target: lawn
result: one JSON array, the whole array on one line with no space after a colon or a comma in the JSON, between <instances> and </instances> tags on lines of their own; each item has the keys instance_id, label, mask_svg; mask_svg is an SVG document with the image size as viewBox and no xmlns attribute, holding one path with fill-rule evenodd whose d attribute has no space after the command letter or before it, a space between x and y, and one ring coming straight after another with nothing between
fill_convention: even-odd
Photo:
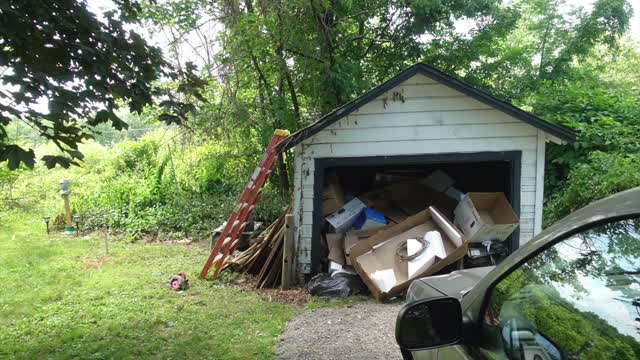
<instances>
[{"instance_id":1,"label":"lawn","mask_svg":"<svg viewBox=\"0 0 640 360\"><path fill-rule=\"evenodd\" d=\"M110 254L106 258L103 238L98 234L76 237L53 234L47 236L41 218L27 214L0 214L0 328L0 358L119 358L183 358L188 357L226 359L271 358L279 335L284 329L287 321L303 310L292 306L265 301L253 292L211 281L198 281L196 277L207 254L206 245L149 245L116 241L110 241ZM171 292L165 284L170 275L182 270L190 277L191 289L185 292Z\"/></svg>"}]
</instances>

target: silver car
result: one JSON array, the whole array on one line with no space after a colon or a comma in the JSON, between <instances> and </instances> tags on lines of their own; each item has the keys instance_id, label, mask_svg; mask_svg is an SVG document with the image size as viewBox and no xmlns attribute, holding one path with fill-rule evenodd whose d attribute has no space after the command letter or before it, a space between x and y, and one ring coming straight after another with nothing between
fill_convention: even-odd
<instances>
[{"instance_id":1,"label":"silver car","mask_svg":"<svg viewBox=\"0 0 640 360\"><path fill-rule=\"evenodd\" d=\"M456 271L447 275L424 278L413 282L407 293L407 303L400 311L396 324L396 338L405 359L510 359L523 360L580 359L640 359L640 188L635 188L596 202L570 215L547 229L512 254L496 267L485 267Z\"/></svg>"}]
</instances>

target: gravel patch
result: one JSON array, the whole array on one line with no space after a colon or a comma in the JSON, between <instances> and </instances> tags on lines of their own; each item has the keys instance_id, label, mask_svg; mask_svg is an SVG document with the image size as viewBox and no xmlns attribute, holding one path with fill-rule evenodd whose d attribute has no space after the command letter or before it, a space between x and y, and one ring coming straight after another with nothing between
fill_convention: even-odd
<instances>
[{"instance_id":1,"label":"gravel patch","mask_svg":"<svg viewBox=\"0 0 640 360\"><path fill-rule=\"evenodd\" d=\"M285 360L296 359L402 359L400 351L395 341L395 319L402 304L359 303L350 307L340 308L322 308L312 312L303 314L290 322L278 346L279 359Z\"/></svg>"}]
</instances>

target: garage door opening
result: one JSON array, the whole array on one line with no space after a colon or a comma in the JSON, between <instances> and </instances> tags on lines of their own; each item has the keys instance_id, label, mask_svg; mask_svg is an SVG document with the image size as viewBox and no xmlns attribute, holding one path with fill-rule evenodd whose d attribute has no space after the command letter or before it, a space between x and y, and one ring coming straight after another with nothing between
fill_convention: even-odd
<instances>
[{"instance_id":1,"label":"garage door opening","mask_svg":"<svg viewBox=\"0 0 640 360\"><path fill-rule=\"evenodd\" d=\"M315 160L313 228L311 256L312 274L328 271L327 247L324 237L327 231L327 225L325 219L327 209L323 207L323 193L329 181L338 181L345 198L363 197L365 202L372 204L371 198L383 189L393 188L395 201L393 209L383 206L379 210L387 216L387 221L392 224L401 220L403 215L410 216L425 208L423 198L434 194L422 193L421 188L412 185L439 170L449 176L454 182L454 188L463 193L472 192L503 192L519 217L520 201L520 183L521 151L510 152L499 152L436 154L409 156L363 157L353 158L324 158ZM515 231L505 243L509 244L511 253L519 246L519 231ZM451 202L444 198L442 213L453 221Z\"/></svg>"}]
</instances>

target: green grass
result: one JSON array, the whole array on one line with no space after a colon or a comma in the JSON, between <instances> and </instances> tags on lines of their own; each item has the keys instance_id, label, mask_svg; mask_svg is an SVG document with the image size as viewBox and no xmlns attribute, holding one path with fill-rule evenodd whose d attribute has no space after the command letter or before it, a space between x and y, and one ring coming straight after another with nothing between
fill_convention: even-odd
<instances>
[{"instance_id":1,"label":"green grass","mask_svg":"<svg viewBox=\"0 0 640 360\"><path fill-rule=\"evenodd\" d=\"M271 358L274 354L274 346L287 321L303 310L294 307L266 301L252 292L210 281L198 281L196 277L207 254L206 244L192 246L131 244L121 241L110 241L110 256L105 258L103 238L96 235L73 237L56 234L46 235L43 221L37 216L0 214L0 358L34 359L39 358L187 358L238 359ZM185 292L175 292L168 289L166 282L170 275L183 270L190 279L191 289Z\"/></svg>"}]
</instances>

